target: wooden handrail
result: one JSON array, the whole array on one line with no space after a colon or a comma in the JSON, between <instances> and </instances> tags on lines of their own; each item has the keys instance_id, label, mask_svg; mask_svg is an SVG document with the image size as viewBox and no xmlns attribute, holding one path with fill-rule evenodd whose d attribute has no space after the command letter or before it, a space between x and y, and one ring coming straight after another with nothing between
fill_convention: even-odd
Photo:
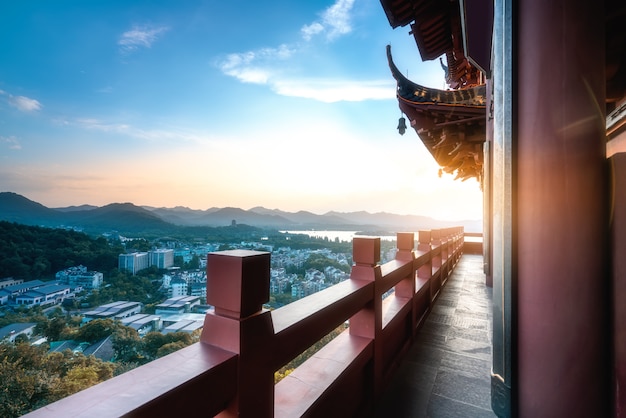
<instances>
[{"instance_id":1,"label":"wooden handrail","mask_svg":"<svg viewBox=\"0 0 626 418\"><path fill-rule=\"evenodd\" d=\"M446 228L441 230L420 231L417 249L413 233L399 233L397 258L380 266L380 238L358 237L353 240L353 266L350 279L273 311L261 308L269 297L269 253L236 250L209 254L207 265L207 302L215 306L215 312L207 314L200 342L33 412L29 416L43 416L52 413L65 416L155 416L155 411L175 410L177 415L189 413L205 415L265 417L336 414L354 416L370 410L413 338L463 252L463 228ZM349 322L348 328L275 386L273 380L275 372L338 326Z\"/></svg>"}]
</instances>

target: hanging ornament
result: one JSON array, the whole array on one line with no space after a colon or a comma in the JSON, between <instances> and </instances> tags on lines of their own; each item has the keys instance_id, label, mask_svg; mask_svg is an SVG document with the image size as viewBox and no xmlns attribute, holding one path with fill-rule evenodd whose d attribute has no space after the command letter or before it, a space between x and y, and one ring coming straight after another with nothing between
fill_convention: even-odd
<instances>
[{"instance_id":1,"label":"hanging ornament","mask_svg":"<svg viewBox=\"0 0 626 418\"><path fill-rule=\"evenodd\" d=\"M400 117L399 120L399 122L397 128L399 132L400 135L404 135L405 132L407 127L406 126L406 120L404 117Z\"/></svg>"}]
</instances>

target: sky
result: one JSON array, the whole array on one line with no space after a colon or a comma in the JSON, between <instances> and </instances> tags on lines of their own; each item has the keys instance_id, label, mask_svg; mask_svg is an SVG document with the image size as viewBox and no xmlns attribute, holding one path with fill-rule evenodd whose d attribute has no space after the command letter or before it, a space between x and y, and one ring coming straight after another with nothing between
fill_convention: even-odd
<instances>
[{"instance_id":1,"label":"sky","mask_svg":"<svg viewBox=\"0 0 626 418\"><path fill-rule=\"evenodd\" d=\"M386 61L385 46L390 43L396 64L411 80L430 87L446 88L439 60L422 62L408 27L392 29L378 0L231 0L227 1L33 0L2 3L0 17L0 191L13 191L49 207L124 202L157 207L185 206L194 209L231 206L247 209L257 206L293 212L303 210L315 213L360 211L423 215L448 220L482 218L482 195L477 180L455 181L451 175L438 176L439 167L411 128L401 137L396 128L401 115L395 95L395 83Z\"/></svg>"}]
</instances>

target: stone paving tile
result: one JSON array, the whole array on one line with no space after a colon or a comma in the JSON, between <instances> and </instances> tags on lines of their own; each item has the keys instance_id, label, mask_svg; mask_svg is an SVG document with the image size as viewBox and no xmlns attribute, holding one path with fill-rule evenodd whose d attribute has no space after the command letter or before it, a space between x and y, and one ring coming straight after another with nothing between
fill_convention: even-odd
<instances>
[{"instance_id":1,"label":"stone paving tile","mask_svg":"<svg viewBox=\"0 0 626 418\"><path fill-rule=\"evenodd\" d=\"M488 379L485 384L484 379L475 378L466 376L455 371L449 371L444 369L440 369L433 388L433 394L442 396L469 405L488 410L490 407L490 388Z\"/></svg>"},{"instance_id":2,"label":"stone paving tile","mask_svg":"<svg viewBox=\"0 0 626 418\"><path fill-rule=\"evenodd\" d=\"M419 417L430 418L493 418L497 416L490 410L483 409L475 406L467 404L438 395L432 395L428 406L425 415L405 415L402 417L411 417L415 418Z\"/></svg>"},{"instance_id":3,"label":"stone paving tile","mask_svg":"<svg viewBox=\"0 0 626 418\"><path fill-rule=\"evenodd\" d=\"M378 404L373 417L401 417L414 418L495 417L490 405L491 331L491 290L485 286L482 256L464 255L439 295L431 312L419 331L413 344Z\"/></svg>"}]
</instances>

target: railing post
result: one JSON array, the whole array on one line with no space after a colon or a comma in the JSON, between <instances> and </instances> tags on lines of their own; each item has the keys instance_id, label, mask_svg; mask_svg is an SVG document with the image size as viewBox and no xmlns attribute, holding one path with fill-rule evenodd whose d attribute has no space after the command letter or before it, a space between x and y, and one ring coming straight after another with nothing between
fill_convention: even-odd
<instances>
[{"instance_id":1,"label":"railing post","mask_svg":"<svg viewBox=\"0 0 626 418\"><path fill-rule=\"evenodd\" d=\"M411 275L399 282L395 287L395 294L399 297L405 297L411 299L411 331L410 336L413 340L413 330L415 330L417 326L417 315L415 292L416 294L416 275L415 266L412 265ZM414 250L415 248L415 240L414 233L397 233L397 245L396 260L408 260L415 261L415 256Z\"/></svg>"},{"instance_id":2,"label":"railing post","mask_svg":"<svg viewBox=\"0 0 626 418\"><path fill-rule=\"evenodd\" d=\"M449 275L451 268L449 263L451 240L450 228L443 228L439 231L441 231L441 271L441 282L443 286Z\"/></svg>"},{"instance_id":3,"label":"railing post","mask_svg":"<svg viewBox=\"0 0 626 418\"><path fill-rule=\"evenodd\" d=\"M457 237L458 243L456 251L457 254L455 262L456 263L459 261L463 251L464 245L464 238L465 234L464 231L464 227L460 226L462 227L457 227Z\"/></svg>"},{"instance_id":4,"label":"railing post","mask_svg":"<svg viewBox=\"0 0 626 418\"><path fill-rule=\"evenodd\" d=\"M429 280L429 305L428 309L430 309L431 304L437 289L433 289L434 285L430 279L432 278L432 260L429 255L428 261L419 267L417 273L418 277L422 279ZM431 242L431 230L420 230L419 232L418 251L430 253L432 249Z\"/></svg>"},{"instance_id":5,"label":"railing post","mask_svg":"<svg viewBox=\"0 0 626 418\"><path fill-rule=\"evenodd\" d=\"M272 340L273 330L270 313L262 307L269 299L270 253L244 250L234 250L209 253L207 260L207 303L215 306L215 312L206 315L200 342L215 346L239 354L238 388L236 399L231 402L220 416L259 417L272 417L274 413L274 371L271 366Z\"/></svg>"},{"instance_id":6,"label":"railing post","mask_svg":"<svg viewBox=\"0 0 626 418\"><path fill-rule=\"evenodd\" d=\"M381 278L380 255L380 237L354 237L353 242L353 260L354 264L351 270L350 280L362 280L374 283L372 298L369 303L349 320L349 334L372 339L374 343L374 351L373 384L372 391L373 399L379 394L383 380L383 360L381 331L382 327L382 295L375 285L376 281Z\"/></svg>"},{"instance_id":7,"label":"railing post","mask_svg":"<svg viewBox=\"0 0 626 418\"><path fill-rule=\"evenodd\" d=\"M431 289L433 290L432 295L434 300L438 294L442 286L442 273L441 269L442 265L441 261L441 232L438 228L431 231L431 246L433 253L432 258L431 256L433 275L431 281Z\"/></svg>"},{"instance_id":8,"label":"railing post","mask_svg":"<svg viewBox=\"0 0 626 418\"><path fill-rule=\"evenodd\" d=\"M415 246L414 241L414 233L397 233L397 250L395 258L397 260L415 260L415 255L413 251ZM412 298L415 292L415 272L413 272L412 276L408 277L400 282L395 286L395 292L397 296L402 297Z\"/></svg>"}]
</instances>

